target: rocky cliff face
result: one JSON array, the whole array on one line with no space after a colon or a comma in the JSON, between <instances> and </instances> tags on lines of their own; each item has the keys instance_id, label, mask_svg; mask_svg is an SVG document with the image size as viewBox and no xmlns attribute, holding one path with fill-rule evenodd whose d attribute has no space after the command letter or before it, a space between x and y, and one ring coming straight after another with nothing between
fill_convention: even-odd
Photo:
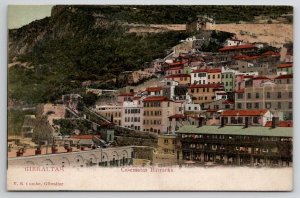
<instances>
[{"instance_id":1,"label":"rocky cliff face","mask_svg":"<svg viewBox=\"0 0 300 198\"><path fill-rule=\"evenodd\" d=\"M9 30L9 41L8 45L9 49L9 58L10 62L15 61L18 56L26 54L32 52L33 48L40 44L42 44L45 40L61 38L72 37L76 34L80 32L85 32L89 29L86 28L96 28L94 27L103 28L108 22L104 16L96 13L90 13L75 6L64 6L61 5L52 7L51 16L43 19L34 21L29 24L22 27L18 29Z\"/></svg>"},{"instance_id":2,"label":"rocky cliff face","mask_svg":"<svg viewBox=\"0 0 300 198\"><path fill-rule=\"evenodd\" d=\"M32 51L33 47L39 42L44 39L45 35L46 35L50 19L49 17L43 18L45 19L35 21L29 24L18 29L14 29L10 30L9 31L8 45L9 57L10 62L16 61L15 60L17 56L25 54Z\"/></svg>"}]
</instances>

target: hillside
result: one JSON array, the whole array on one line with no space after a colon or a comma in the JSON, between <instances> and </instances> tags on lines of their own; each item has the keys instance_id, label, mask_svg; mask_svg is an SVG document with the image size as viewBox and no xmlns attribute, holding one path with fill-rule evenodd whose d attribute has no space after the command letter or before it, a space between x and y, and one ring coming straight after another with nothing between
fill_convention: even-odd
<instances>
[{"instance_id":1,"label":"hillside","mask_svg":"<svg viewBox=\"0 0 300 198\"><path fill-rule=\"evenodd\" d=\"M51 17L38 21L32 23L19 29L10 31L9 40L9 51L10 63L19 62L19 64L11 64L9 71L9 98L15 100L27 103L35 103L53 101L60 98L61 94L73 92L75 90L80 91L82 81L90 80L99 82L114 78L120 73L127 70L136 70L140 68L144 62L149 62L156 58L165 56L165 50L170 48L175 45L182 39L186 38L188 34L182 31L176 32L170 31L158 33L138 35L135 33L129 33L125 27L116 21L111 21L106 17L78 8L65 9L60 7L60 9L54 8ZM22 63L26 62L26 68Z\"/></svg>"},{"instance_id":2,"label":"hillside","mask_svg":"<svg viewBox=\"0 0 300 198\"><path fill-rule=\"evenodd\" d=\"M168 29L158 24L184 24L188 21L195 19L198 14L214 15L218 23L224 23L242 21L254 21L256 16L264 15L276 18L284 14L292 12L292 7L239 6L64 6L54 6L50 17L35 21L18 29L9 30L9 86L8 90L9 100L31 104L58 100L61 95L66 93L81 92L81 83L88 80L107 83L107 79L114 79L123 71L140 69L143 64L157 58L165 57L166 50L176 45L181 40L189 36L186 32L181 30L179 25ZM157 24L151 26L154 30L146 32L142 30L142 34L123 24ZM102 88L108 87L112 88L117 85L103 83ZM156 31L163 27L164 31Z\"/></svg>"}]
</instances>

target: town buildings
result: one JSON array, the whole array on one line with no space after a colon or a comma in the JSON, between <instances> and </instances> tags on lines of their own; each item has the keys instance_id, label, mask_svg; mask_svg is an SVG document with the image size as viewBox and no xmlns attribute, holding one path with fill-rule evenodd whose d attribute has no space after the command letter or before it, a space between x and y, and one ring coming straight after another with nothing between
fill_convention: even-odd
<instances>
[{"instance_id":1,"label":"town buildings","mask_svg":"<svg viewBox=\"0 0 300 198\"><path fill-rule=\"evenodd\" d=\"M183 164L188 163L209 165L214 164L248 166L292 166L293 149L292 142L292 127L273 127L273 128L258 126L244 127L243 125L235 126L203 126L182 126L176 133L177 137L176 150L177 159L179 164Z\"/></svg>"},{"instance_id":2,"label":"town buildings","mask_svg":"<svg viewBox=\"0 0 300 198\"><path fill-rule=\"evenodd\" d=\"M264 108L268 109L273 112L278 111L276 112L282 113L282 119L292 119L293 101L293 92L292 75L287 75L285 76L280 76L275 78L275 82L270 82L270 81L262 83L257 86L253 86L249 82L249 86L245 87L243 91L235 93L235 105L236 109L259 109Z\"/></svg>"},{"instance_id":3,"label":"town buildings","mask_svg":"<svg viewBox=\"0 0 300 198\"><path fill-rule=\"evenodd\" d=\"M174 101L167 98L168 97L160 96L148 96L150 97L146 97L143 101L144 113L144 118L143 122L144 126L144 131L147 131L157 133L165 133L169 132L169 122L168 117L174 114L175 114L175 109L177 105Z\"/></svg>"},{"instance_id":4,"label":"town buildings","mask_svg":"<svg viewBox=\"0 0 300 198\"><path fill-rule=\"evenodd\" d=\"M127 128L129 128L140 131L143 131L143 125L144 111L143 104L141 98L134 98L133 101L124 101L122 110L121 115L121 120L122 118L121 125Z\"/></svg>"},{"instance_id":5,"label":"town buildings","mask_svg":"<svg viewBox=\"0 0 300 198\"><path fill-rule=\"evenodd\" d=\"M191 95L194 102L199 104L201 105L205 105L203 104L207 103L211 102L215 100L215 92L219 90L223 90L223 85L221 84L194 84L189 87L188 88L188 93Z\"/></svg>"}]
</instances>

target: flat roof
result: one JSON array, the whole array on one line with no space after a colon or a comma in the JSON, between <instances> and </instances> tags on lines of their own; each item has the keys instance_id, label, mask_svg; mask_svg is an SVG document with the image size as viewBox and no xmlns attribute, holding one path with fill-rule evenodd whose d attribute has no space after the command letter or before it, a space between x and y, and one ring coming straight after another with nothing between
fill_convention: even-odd
<instances>
[{"instance_id":1,"label":"flat roof","mask_svg":"<svg viewBox=\"0 0 300 198\"><path fill-rule=\"evenodd\" d=\"M285 137L293 137L293 128L291 127L280 127L272 128L257 126L249 126L248 128L244 128L244 126L231 126L225 125L224 127L216 126L206 126L198 127L194 125L186 125L188 126L183 126L179 128L180 129L174 133L178 133L197 134L213 134L234 135L239 135L260 136L264 136Z\"/></svg>"}]
</instances>

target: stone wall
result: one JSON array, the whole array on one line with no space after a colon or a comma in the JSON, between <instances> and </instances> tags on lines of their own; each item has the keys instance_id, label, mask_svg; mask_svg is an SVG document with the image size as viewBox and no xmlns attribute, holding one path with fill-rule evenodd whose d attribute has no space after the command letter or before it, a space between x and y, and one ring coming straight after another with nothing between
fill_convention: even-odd
<instances>
[{"instance_id":1,"label":"stone wall","mask_svg":"<svg viewBox=\"0 0 300 198\"><path fill-rule=\"evenodd\" d=\"M112 148L99 149L84 151L64 153L44 155L39 155L23 157L8 158L8 167L13 166L50 166L73 167L80 167L91 166L95 165L96 166L106 164L106 166L113 166L111 165L117 166L122 165L123 161L122 160L126 159L126 165L132 164L133 151L133 147L110 147Z\"/></svg>"},{"instance_id":2,"label":"stone wall","mask_svg":"<svg viewBox=\"0 0 300 198\"><path fill-rule=\"evenodd\" d=\"M157 134L148 132L138 131L133 130L118 126L115 126L115 138L118 145L119 146L126 146L130 145L141 146L147 146L156 147L157 145Z\"/></svg>"}]
</instances>

